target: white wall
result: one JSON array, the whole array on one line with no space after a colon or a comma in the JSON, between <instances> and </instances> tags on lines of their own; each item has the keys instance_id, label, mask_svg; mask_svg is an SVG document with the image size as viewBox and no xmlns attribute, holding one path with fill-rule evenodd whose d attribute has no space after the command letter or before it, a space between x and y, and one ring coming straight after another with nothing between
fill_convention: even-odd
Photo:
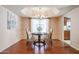
<instances>
[{"instance_id":1,"label":"white wall","mask_svg":"<svg viewBox=\"0 0 79 59\"><path fill-rule=\"evenodd\" d=\"M2 51L7 48L9 47L20 40L20 19L17 15L10 11L11 13L15 15L17 19L16 20L16 28L11 29L7 29L7 11L9 11L9 10L1 6L0 7L0 51Z\"/></svg>"},{"instance_id":2,"label":"white wall","mask_svg":"<svg viewBox=\"0 0 79 59\"><path fill-rule=\"evenodd\" d=\"M72 10L68 13L63 16L64 17L65 16L66 17L70 17L71 19L71 25L72 23L71 27L70 38L71 42L71 46L72 46L77 49L79 50L79 7L76 8Z\"/></svg>"},{"instance_id":3,"label":"white wall","mask_svg":"<svg viewBox=\"0 0 79 59\"><path fill-rule=\"evenodd\" d=\"M53 33L52 37L53 39L57 39L61 40L62 38L62 21L61 17L55 17L51 19L50 18L49 27L52 28L53 28Z\"/></svg>"},{"instance_id":4,"label":"white wall","mask_svg":"<svg viewBox=\"0 0 79 59\"><path fill-rule=\"evenodd\" d=\"M27 39L26 30L26 29L30 29L31 31L31 20L25 17L22 17L21 20L21 39Z\"/></svg>"},{"instance_id":5,"label":"white wall","mask_svg":"<svg viewBox=\"0 0 79 59\"><path fill-rule=\"evenodd\" d=\"M62 32L64 25L64 20L61 20L64 18L60 17L59 17L57 25L58 28L57 29L58 39L60 40L64 38L62 35L64 35L63 30Z\"/></svg>"},{"instance_id":6,"label":"white wall","mask_svg":"<svg viewBox=\"0 0 79 59\"><path fill-rule=\"evenodd\" d=\"M58 33L57 35L58 31L58 25L57 27L58 21L60 19L54 18L50 19L49 20L49 29L53 28L53 32L52 39L58 39Z\"/></svg>"}]
</instances>

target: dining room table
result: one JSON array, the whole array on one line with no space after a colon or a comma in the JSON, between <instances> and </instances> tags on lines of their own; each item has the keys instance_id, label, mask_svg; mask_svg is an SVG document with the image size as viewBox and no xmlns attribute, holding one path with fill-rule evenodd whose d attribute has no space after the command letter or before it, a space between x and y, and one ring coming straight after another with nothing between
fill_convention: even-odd
<instances>
[{"instance_id":1,"label":"dining room table","mask_svg":"<svg viewBox=\"0 0 79 59\"><path fill-rule=\"evenodd\" d=\"M48 33L32 33L32 35L34 35L38 36L38 37L37 41L34 41L34 45L38 46L39 47L46 45L45 41L41 41L42 34L43 35L48 35ZM38 43L38 45L35 44ZM41 46L41 44L42 44L42 45Z\"/></svg>"}]
</instances>

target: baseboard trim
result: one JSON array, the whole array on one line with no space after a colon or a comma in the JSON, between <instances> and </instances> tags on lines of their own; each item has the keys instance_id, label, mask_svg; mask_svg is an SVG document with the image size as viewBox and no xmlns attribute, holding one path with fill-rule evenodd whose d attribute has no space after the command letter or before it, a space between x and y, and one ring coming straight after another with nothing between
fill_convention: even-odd
<instances>
[{"instance_id":1,"label":"baseboard trim","mask_svg":"<svg viewBox=\"0 0 79 59\"><path fill-rule=\"evenodd\" d=\"M22 39L19 39L13 43L5 48L1 50L0 51L1 52L7 49L15 44L21 40Z\"/></svg>"},{"instance_id":2,"label":"baseboard trim","mask_svg":"<svg viewBox=\"0 0 79 59\"><path fill-rule=\"evenodd\" d=\"M75 47L74 45L68 44L70 46L76 50L79 51L79 48ZM60 40L63 42L64 42L64 40Z\"/></svg>"},{"instance_id":3,"label":"baseboard trim","mask_svg":"<svg viewBox=\"0 0 79 59\"><path fill-rule=\"evenodd\" d=\"M75 47L74 45L70 45L70 46L78 51L79 51L79 48Z\"/></svg>"}]
</instances>

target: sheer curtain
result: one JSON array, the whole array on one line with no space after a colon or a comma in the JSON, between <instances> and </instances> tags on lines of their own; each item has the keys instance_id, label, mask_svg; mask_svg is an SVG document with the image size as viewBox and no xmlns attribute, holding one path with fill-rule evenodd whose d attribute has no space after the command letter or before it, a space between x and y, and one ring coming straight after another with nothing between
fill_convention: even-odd
<instances>
[{"instance_id":1,"label":"sheer curtain","mask_svg":"<svg viewBox=\"0 0 79 59\"><path fill-rule=\"evenodd\" d=\"M49 23L48 19L31 19L31 31L34 33L38 33L40 29L41 34L42 33L47 33L49 28L48 29L49 25L48 27L48 21Z\"/></svg>"}]
</instances>

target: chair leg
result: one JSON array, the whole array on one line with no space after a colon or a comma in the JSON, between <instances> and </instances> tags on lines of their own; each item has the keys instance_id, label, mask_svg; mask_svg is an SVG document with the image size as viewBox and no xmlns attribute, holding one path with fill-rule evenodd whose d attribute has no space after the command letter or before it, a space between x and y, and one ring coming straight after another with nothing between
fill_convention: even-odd
<instances>
[{"instance_id":1,"label":"chair leg","mask_svg":"<svg viewBox=\"0 0 79 59\"><path fill-rule=\"evenodd\" d=\"M49 41L51 46L52 46L52 40Z\"/></svg>"},{"instance_id":2,"label":"chair leg","mask_svg":"<svg viewBox=\"0 0 79 59\"><path fill-rule=\"evenodd\" d=\"M33 43L35 49L35 40Z\"/></svg>"},{"instance_id":3,"label":"chair leg","mask_svg":"<svg viewBox=\"0 0 79 59\"><path fill-rule=\"evenodd\" d=\"M35 47L35 40L33 44L34 44Z\"/></svg>"},{"instance_id":4,"label":"chair leg","mask_svg":"<svg viewBox=\"0 0 79 59\"><path fill-rule=\"evenodd\" d=\"M51 39L51 47L53 43Z\"/></svg>"},{"instance_id":5,"label":"chair leg","mask_svg":"<svg viewBox=\"0 0 79 59\"><path fill-rule=\"evenodd\" d=\"M44 49L46 44L45 40L44 39Z\"/></svg>"},{"instance_id":6,"label":"chair leg","mask_svg":"<svg viewBox=\"0 0 79 59\"><path fill-rule=\"evenodd\" d=\"M27 40L26 44L28 47L29 42Z\"/></svg>"},{"instance_id":7,"label":"chair leg","mask_svg":"<svg viewBox=\"0 0 79 59\"><path fill-rule=\"evenodd\" d=\"M52 40L51 42L51 47L52 45Z\"/></svg>"}]
</instances>

